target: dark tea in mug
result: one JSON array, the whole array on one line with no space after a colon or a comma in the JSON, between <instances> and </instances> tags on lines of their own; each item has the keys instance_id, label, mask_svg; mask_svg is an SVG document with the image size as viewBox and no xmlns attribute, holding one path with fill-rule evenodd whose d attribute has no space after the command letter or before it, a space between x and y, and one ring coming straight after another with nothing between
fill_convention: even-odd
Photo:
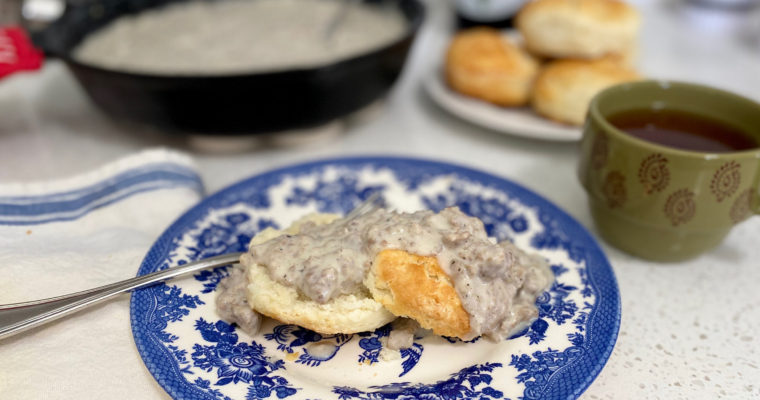
<instances>
[{"instance_id":1,"label":"dark tea in mug","mask_svg":"<svg viewBox=\"0 0 760 400\"><path fill-rule=\"evenodd\" d=\"M630 110L612 115L607 117L608 121L617 128L635 137L651 142L674 148L693 151L718 153L739 151L757 148L760 144L750 135L727 123L701 115L677 110L667 109L655 110L657 109L646 109Z\"/></svg>"}]
</instances>

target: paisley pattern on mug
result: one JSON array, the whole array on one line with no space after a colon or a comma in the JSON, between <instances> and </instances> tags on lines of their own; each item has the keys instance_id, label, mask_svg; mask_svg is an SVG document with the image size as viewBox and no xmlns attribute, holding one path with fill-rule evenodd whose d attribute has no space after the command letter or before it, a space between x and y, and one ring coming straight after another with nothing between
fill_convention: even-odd
<instances>
[{"instance_id":1,"label":"paisley pattern on mug","mask_svg":"<svg viewBox=\"0 0 760 400\"><path fill-rule=\"evenodd\" d=\"M720 202L734 194L737 190L741 182L740 166L741 165L734 161L729 161L721 166L714 174L711 181L710 186L711 193L715 196L717 201Z\"/></svg>"},{"instance_id":2,"label":"paisley pattern on mug","mask_svg":"<svg viewBox=\"0 0 760 400\"><path fill-rule=\"evenodd\" d=\"M666 201L664 209L665 214L671 222L674 227L689 222L696 214L696 205L694 192L688 189L679 189L670 195Z\"/></svg>"},{"instance_id":3,"label":"paisley pattern on mug","mask_svg":"<svg viewBox=\"0 0 760 400\"><path fill-rule=\"evenodd\" d=\"M650 194L662 191L668 186L670 179L670 172L668 166L668 159L658 152L645 158L641 163L638 173L639 182L644 186L644 191L646 194Z\"/></svg>"}]
</instances>

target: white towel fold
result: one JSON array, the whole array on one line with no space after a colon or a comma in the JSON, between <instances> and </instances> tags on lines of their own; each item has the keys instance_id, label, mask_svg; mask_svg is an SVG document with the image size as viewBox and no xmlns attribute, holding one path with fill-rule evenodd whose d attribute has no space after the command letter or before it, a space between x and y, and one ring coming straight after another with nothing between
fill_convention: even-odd
<instances>
[{"instance_id":1,"label":"white towel fold","mask_svg":"<svg viewBox=\"0 0 760 400\"><path fill-rule=\"evenodd\" d=\"M26 184L0 184L0 304L38 299L91 288L134 276L150 245L170 223L202 198L203 186L192 161L187 155L157 148L130 156L76 177L50 182ZM156 383L143 365L131 335L128 294L114 299L43 327L0 341L0 399L148 399L168 397Z\"/></svg>"}]
</instances>

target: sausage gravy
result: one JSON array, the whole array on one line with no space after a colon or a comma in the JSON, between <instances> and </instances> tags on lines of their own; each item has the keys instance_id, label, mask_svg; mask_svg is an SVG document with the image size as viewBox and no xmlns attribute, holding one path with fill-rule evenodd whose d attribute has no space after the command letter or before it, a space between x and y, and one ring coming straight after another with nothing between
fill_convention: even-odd
<instances>
[{"instance_id":1,"label":"sausage gravy","mask_svg":"<svg viewBox=\"0 0 760 400\"><path fill-rule=\"evenodd\" d=\"M428 210L411 213L401 213L380 209L349 220L341 219L322 225L306 222L298 235L283 235L263 243L251 246L248 252L257 263L266 267L272 279L281 284L297 288L300 293L317 303L325 303L338 296L359 291L376 254L385 249L398 249L421 256L435 256L442 269L450 278L470 319L469 339L482 335L494 339L504 339L522 323L537 316L534 300L553 280L553 275L545 262L537 257L528 255L509 242L496 243L487 236L482 222L461 212L458 208L452 207L437 213ZM223 288L236 286L227 283Z\"/></svg>"}]
</instances>

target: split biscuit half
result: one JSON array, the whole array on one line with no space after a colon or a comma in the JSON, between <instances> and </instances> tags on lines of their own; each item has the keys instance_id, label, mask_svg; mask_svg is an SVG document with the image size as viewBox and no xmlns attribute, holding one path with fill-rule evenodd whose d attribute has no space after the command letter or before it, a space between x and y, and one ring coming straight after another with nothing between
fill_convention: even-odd
<instances>
[{"instance_id":1,"label":"split biscuit half","mask_svg":"<svg viewBox=\"0 0 760 400\"><path fill-rule=\"evenodd\" d=\"M254 263L247 253L241 256L241 264L246 268L248 277L247 300L254 310L262 314L288 324L294 324L324 334L347 334L374 330L397 318L371 297L369 290L363 290L353 293L336 297L323 304L314 301L299 293L296 288L283 285L271 278L265 266ZM337 215L314 214L297 221L285 230L280 231L269 228L256 235L250 245L259 244L283 234L297 234L302 224L308 222L319 224L326 224L338 218Z\"/></svg>"},{"instance_id":2,"label":"split biscuit half","mask_svg":"<svg viewBox=\"0 0 760 400\"><path fill-rule=\"evenodd\" d=\"M421 327L432 330L436 335L464 338L470 331L470 318L463 306L450 278L440 267L436 257L414 255L402 250L382 250L375 258L374 262L365 280L365 284L369 289L374 299L396 315L410 318L417 321Z\"/></svg>"}]
</instances>

